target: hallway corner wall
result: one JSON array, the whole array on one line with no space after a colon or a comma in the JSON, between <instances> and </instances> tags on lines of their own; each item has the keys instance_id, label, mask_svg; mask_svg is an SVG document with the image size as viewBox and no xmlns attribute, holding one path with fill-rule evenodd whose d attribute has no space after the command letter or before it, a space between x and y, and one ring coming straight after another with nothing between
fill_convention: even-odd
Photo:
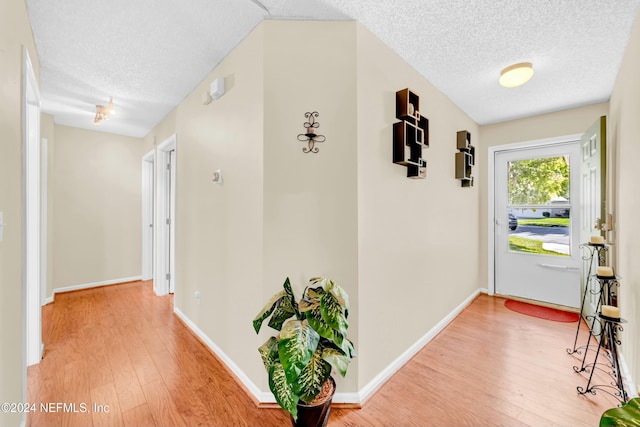
<instances>
[{"instance_id":1,"label":"hallway corner wall","mask_svg":"<svg viewBox=\"0 0 640 427\"><path fill-rule=\"evenodd\" d=\"M23 266L23 188L22 181L23 165L22 98L23 64L23 48L27 49L38 82L40 74L40 65L31 29L25 1L19 0L3 0L0 4L0 97L2 101L0 105L0 147L2 151L0 158L0 210L3 214L3 235L0 244L0 286L3 292L0 302L0 343L3 349L0 359L0 402L24 402L26 395L26 385L23 381L24 366L23 361L24 335ZM0 425L19 425L23 414L0 412Z\"/></svg>"},{"instance_id":2,"label":"hallway corner wall","mask_svg":"<svg viewBox=\"0 0 640 427\"><path fill-rule=\"evenodd\" d=\"M478 146L479 128L473 120L413 68L363 26L358 24L357 38L358 132L358 296L360 307L359 387L368 392L405 361L405 355L420 348L444 320L451 317L480 287L478 257L478 215L481 184L477 178L484 165L477 161L472 172L476 178L474 187L463 188L455 175L456 132L462 130L470 131L473 145ZM422 150L422 156L427 162L426 179L407 179L407 168L393 163L393 124L399 121L396 117L396 91L408 88L418 95L420 113L429 120L429 147Z\"/></svg>"},{"instance_id":3,"label":"hallway corner wall","mask_svg":"<svg viewBox=\"0 0 640 427\"><path fill-rule=\"evenodd\" d=\"M635 382L635 394L640 386L640 262L640 223L637 216L640 211L640 200L638 196L638 168L637 161L640 138L640 76L640 12L636 17L629 42L616 81L610 101L609 121L608 125L610 164L614 163L610 178L613 188L613 196L607 205L608 212L613 214L615 219L615 229L614 233L617 257L616 273L622 277L619 292L620 315L627 320L622 335L622 353L629 368L631 376Z\"/></svg>"}]
</instances>

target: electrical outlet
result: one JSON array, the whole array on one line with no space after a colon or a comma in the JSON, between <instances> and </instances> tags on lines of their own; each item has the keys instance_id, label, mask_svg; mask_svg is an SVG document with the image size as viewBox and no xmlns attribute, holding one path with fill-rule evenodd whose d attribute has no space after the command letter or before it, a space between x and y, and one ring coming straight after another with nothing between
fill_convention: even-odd
<instances>
[{"instance_id":1,"label":"electrical outlet","mask_svg":"<svg viewBox=\"0 0 640 427\"><path fill-rule=\"evenodd\" d=\"M200 304L201 295L199 291L196 291L194 295L196 300L197 304Z\"/></svg>"}]
</instances>

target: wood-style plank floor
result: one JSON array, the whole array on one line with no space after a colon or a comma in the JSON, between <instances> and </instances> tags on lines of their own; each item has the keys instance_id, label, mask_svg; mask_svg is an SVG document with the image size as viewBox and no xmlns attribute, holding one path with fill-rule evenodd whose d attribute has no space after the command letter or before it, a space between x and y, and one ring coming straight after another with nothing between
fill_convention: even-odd
<instances>
[{"instance_id":1,"label":"wood-style plank floor","mask_svg":"<svg viewBox=\"0 0 640 427\"><path fill-rule=\"evenodd\" d=\"M28 414L28 426L288 426L291 422L282 410L258 408L219 361L173 314L173 296L154 297L151 281L124 284L55 295L55 303L43 307L44 360L28 370L28 402L76 404L47 413L39 410ZM586 377L572 371L579 361L564 350L573 344L576 324L546 321L512 312L505 308L503 299L481 295L366 402L362 409L332 409L330 426L498 426L597 425L602 412L616 405L616 401L605 394L582 396L576 392L576 386L586 384Z\"/></svg>"}]
</instances>

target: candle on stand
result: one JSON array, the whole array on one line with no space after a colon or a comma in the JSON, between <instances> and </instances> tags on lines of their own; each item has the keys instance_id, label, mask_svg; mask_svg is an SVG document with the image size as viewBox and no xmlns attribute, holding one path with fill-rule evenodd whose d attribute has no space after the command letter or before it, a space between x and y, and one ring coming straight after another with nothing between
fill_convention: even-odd
<instances>
[{"instance_id":1,"label":"candle on stand","mask_svg":"<svg viewBox=\"0 0 640 427\"><path fill-rule=\"evenodd\" d=\"M315 135L315 132L313 127L308 127L307 130L307 134L310 135Z\"/></svg>"},{"instance_id":2,"label":"candle on stand","mask_svg":"<svg viewBox=\"0 0 640 427\"><path fill-rule=\"evenodd\" d=\"M591 236L590 239L590 243L595 244L604 244L604 238L601 236Z\"/></svg>"},{"instance_id":3,"label":"candle on stand","mask_svg":"<svg viewBox=\"0 0 640 427\"><path fill-rule=\"evenodd\" d=\"M601 315L610 318L616 319L620 319L620 311L618 307L607 305L602 305L601 308Z\"/></svg>"},{"instance_id":4,"label":"candle on stand","mask_svg":"<svg viewBox=\"0 0 640 427\"><path fill-rule=\"evenodd\" d=\"M599 266L597 269L597 276L600 277L614 277L614 273L612 268L607 266Z\"/></svg>"}]
</instances>

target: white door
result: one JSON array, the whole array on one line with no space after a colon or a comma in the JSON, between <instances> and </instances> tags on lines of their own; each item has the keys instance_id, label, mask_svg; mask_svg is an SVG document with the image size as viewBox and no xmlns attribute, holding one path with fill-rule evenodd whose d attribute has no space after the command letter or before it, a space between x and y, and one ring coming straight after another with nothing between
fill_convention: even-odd
<instances>
[{"instance_id":1,"label":"white door","mask_svg":"<svg viewBox=\"0 0 640 427\"><path fill-rule=\"evenodd\" d=\"M495 285L496 293L571 307L580 307L580 296L581 256L579 247L580 241L580 190L580 147L579 140L565 143L495 152L495 197L494 239Z\"/></svg>"},{"instance_id":2,"label":"white door","mask_svg":"<svg viewBox=\"0 0 640 427\"><path fill-rule=\"evenodd\" d=\"M156 171L156 195L155 204L156 208L155 235L154 243L155 247L154 278L154 292L158 295L163 295L174 292L175 286L175 218L176 180L176 135L173 135L157 146Z\"/></svg>"},{"instance_id":3,"label":"white door","mask_svg":"<svg viewBox=\"0 0 640 427\"><path fill-rule=\"evenodd\" d=\"M154 236L154 218L155 214L154 203L154 170L155 152L151 151L144 156L142 162L142 257L142 280L149 280L153 279L154 264L153 260Z\"/></svg>"},{"instance_id":4,"label":"white door","mask_svg":"<svg viewBox=\"0 0 640 427\"><path fill-rule=\"evenodd\" d=\"M169 176L169 187L168 185L169 192L168 196L169 206L168 236L169 240L169 251L168 255L169 259L168 261L169 271L168 279L169 285L169 293L174 293L175 287L174 283L175 269L175 206L176 174L175 149L169 152L169 163L170 167L168 168Z\"/></svg>"},{"instance_id":5,"label":"white door","mask_svg":"<svg viewBox=\"0 0 640 427\"><path fill-rule=\"evenodd\" d=\"M606 132L606 121L604 116L596 121L581 137L581 160L582 164L581 171L582 175L581 234L581 242L588 242L591 236L604 235L601 225L605 217L606 163L606 142L605 138ZM599 286L596 281L588 280L589 271L594 272L599 264L606 264L606 251L603 251L601 260L596 256L592 259L586 257L583 265L582 284L581 288L583 293L584 302L583 315L587 317L596 313L599 295ZM583 255L590 255L585 248Z\"/></svg>"}]
</instances>

